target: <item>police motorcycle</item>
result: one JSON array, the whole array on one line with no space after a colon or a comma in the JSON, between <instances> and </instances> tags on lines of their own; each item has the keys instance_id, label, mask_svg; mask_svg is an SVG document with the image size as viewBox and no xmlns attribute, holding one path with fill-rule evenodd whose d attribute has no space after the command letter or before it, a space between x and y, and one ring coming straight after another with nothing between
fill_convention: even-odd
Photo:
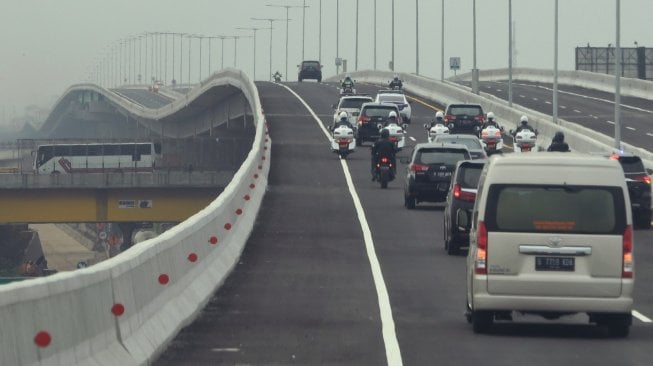
<instances>
[{"instance_id":1,"label":"police motorcycle","mask_svg":"<svg viewBox=\"0 0 653 366\"><path fill-rule=\"evenodd\" d=\"M347 77L344 81L341 81L340 96L345 95L356 94L356 90L354 87L354 82L351 78Z\"/></svg>"},{"instance_id":2,"label":"police motorcycle","mask_svg":"<svg viewBox=\"0 0 653 366\"><path fill-rule=\"evenodd\" d=\"M537 130L533 130L527 126L528 122L528 118L526 116L522 116L520 122L522 127L520 130L510 131L514 138L514 152L531 152L536 148Z\"/></svg>"},{"instance_id":3,"label":"police motorcycle","mask_svg":"<svg viewBox=\"0 0 653 366\"><path fill-rule=\"evenodd\" d=\"M498 126L495 121L496 124L486 123L482 129L479 136L482 144L488 156L493 154L502 152L503 144L503 140L502 136L503 128ZM495 117L493 113L489 112L487 115L488 122L494 122Z\"/></svg>"},{"instance_id":4,"label":"police motorcycle","mask_svg":"<svg viewBox=\"0 0 653 366\"><path fill-rule=\"evenodd\" d=\"M277 70L274 75L273 73L273 78L275 83L280 83L282 78L282 74L280 74Z\"/></svg>"},{"instance_id":5,"label":"police motorcycle","mask_svg":"<svg viewBox=\"0 0 653 366\"><path fill-rule=\"evenodd\" d=\"M403 83L399 78L397 75L395 75L392 80L388 82L388 87L390 90L394 90L399 91L403 90Z\"/></svg>"},{"instance_id":6,"label":"police motorcycle","mask_svg":"<svg viewBox=\"0 0 653 366\"><path fill-rule=\"evenodd\" d=\"M339 115L340 119L331 127L332 134L331 143L331 150L338 155L340 159L346 159L348 155L354 152L356 143L354 131L349 121L349 117L346 111L342 111Z\"/></svg>"},{"instance_id":7,"label":"police motorcycle","mask_svg":"<svg viewBox=\"0 0 653 366\"><path fill-rule=\"evenodd\" d=\"M424 124L424 128L428 131L427 136L428 142L433 142L438 135L445 134L449 134L449 129L444 123L443 113L439 110L436 114L436 118L430 123Z\"/></svg>"},{"instance_id":8,"label":"police motorcycle","mask_svg":"<svg viewBox=\"0 0 653 366\"><path fill-rule=\"evenodd\" d=\"M407 123L400 126L397 122L397 117L395 112L390 112L389 117L394 116L394 120L390 120L390 118L386 121L385 125L379 123L377 126L380 133L384 130L388 131L389 135L388 139L395 144L396 150L399 151L403 149L405 145L405 134L407 130Z\"/></svg>"}]
</instances>

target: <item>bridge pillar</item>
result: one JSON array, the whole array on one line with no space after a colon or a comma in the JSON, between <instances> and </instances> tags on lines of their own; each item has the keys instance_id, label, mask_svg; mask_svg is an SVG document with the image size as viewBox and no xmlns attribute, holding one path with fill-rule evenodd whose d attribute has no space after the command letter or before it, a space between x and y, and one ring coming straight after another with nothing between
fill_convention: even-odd
<instances>
[{"instance_id":1,"label":"bridge pillar","mask_svg":"<svg viewBox=\"0 0 653 366\"><path fill-rule=\"evenodd\" d=\"M141 227L141 223L126 222L122 222L117 224L122 232L123 237L123 241L120 248L121 252L125 251L130 248L133 244L132 237L134 230Z\"/></svg>"}]
</instances>

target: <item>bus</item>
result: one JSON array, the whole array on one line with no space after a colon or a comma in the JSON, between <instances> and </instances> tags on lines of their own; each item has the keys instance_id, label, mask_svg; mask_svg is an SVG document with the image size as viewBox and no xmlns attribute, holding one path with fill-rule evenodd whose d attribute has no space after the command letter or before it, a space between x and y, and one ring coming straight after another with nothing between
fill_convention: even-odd
<instances>
[{"instance_id":1,"label":"bus","mask_svg":"<svg viewBox=\"0 0 653 366\"><path fill-rule=\"evenodd\" d=\"M152 142L128 142L126 143L72 143L39 145L37 149L34 164L34 171L39 174L56 174L122 172L151 172L155 169L157 160L160 159L160 145Z\"/></svg>"}]
</instances>

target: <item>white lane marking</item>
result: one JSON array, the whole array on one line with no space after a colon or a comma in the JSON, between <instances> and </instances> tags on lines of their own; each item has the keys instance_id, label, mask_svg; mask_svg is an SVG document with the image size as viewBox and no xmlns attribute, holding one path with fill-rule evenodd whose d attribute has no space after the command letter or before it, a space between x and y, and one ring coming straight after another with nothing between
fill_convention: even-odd
<instances>
[{"instance_id":1,"label":"white lane marking","mask_svg":"<svg viewBox=\"0 0 653 366\"><path fill-rule=\"evenodd\" d=\"M371 232L360 200L352 180L346 160L340 160L354 205L356 209L363 233L365 245L376 289L382 325L382 332L385 346L387 362L388 366L402 366L403 362L396 334L394 321L388 293L378 258L376 254ZM327 138L330 139L329 133L319 118L305 101L288 86L282 85L288 90L302 103L312 116Z\"/></svg>"},{"instance_id":2,"label":"white lane marking","mask_svg":"<svg viewBox=\"0 0 653 366\"><path fill-rule=\"evenodd\" d=\"M591 116L595 119L599 119L599 117L597 116Z\"/></svg>"},{"instance_id":3,"label":"white lane marking","mask_svg":"<svg viewBox=\"0 0 653 366\"><path fill-rule=\"evenodd\" d=\"M497 92L502 92L502 89L496 89Z\"/></svg>"},{"instance_id":4,"label":"white lane marking","mask_svg":"<svg viewBox=\"0 0 653 366\"><path fill-rule=\"evenodd\" d=\"M416 138L415 138L411 136L409 136L410 139L415 142L416 140L417 142Z\"/></svg>"},{"instance_id":5,"label":"white lane marking","mask_svg":"<svg viewBox=\"0 0 653 366\"><path fill-rule=\"evenodd\" d=\"M589 96L565 91L558 90L558 93L571 95L574 96L592 100L614 104L614 100L611 100L594 97ZM653 110L649 110L637 107L624 104L621 104L621 107L626 108L642 112L653 114ZM550 91L553 91L553 89L541 85L535 86L527 84L517 83L515 85L527 86L539 88Z\"/></svg>"},{"instance_id":6,"label":"white lane marking","mask_svg":"<svg viewBox=\"0 0 653 366\"><path fill-rule=\"evenodd\" d=\"M532 100L534 101L538 101L538 98L537 97L533 97Z\"/></svg>"},{"instance_id":7,"label":"white lane marking","mask_svg":"<svg viewBox=\"0 0 653 366\"><path fill-rule=\"evenodd\" d=\"M632 127L628 126L625 127L625 128L630 130L635 131L636 129Z\"/></svg>"},{"instance_id":8,"label":"white lane marking","mask_svg":"<svg viewBox=\"0 0 653 366\"><path fill-rule=\"evenodd\" d=\"M563 105L560 105L561 110L562 109L566 109L567 107Z\"/></svg>"},{"instance_id":9,"label":"white lane marking","mask_svg":"<svg viewBox=\"0 0 653 366\"><path fill-rule=\"evenodd\" d=\"M646 133L646 135L649 135L647 136L653 137L653 134L651 133Z\"/></svg>"},{"instance_id":10,"label":"white lane marking","mask_svg":"<svg viewBox=\"0 0 653 366\"><path fill-rule=\"evenodd\" d=\"M522 98L525 98L525 95L520 94L519 96Z\"/></svg>"},{"instance_id":11,"label":"white lane marking","mask_svg":"<svg viewBox=\"0 0 653 366\"><path fill-rule=\"evenodd\" d=\"M606 122L613 125L615 124L615 122L608 120Z\"/></svg>"},{"instance_id":12,"label":"white lane marking","mask_svg":"<svg viewBox=\"0 0 653 366\"><path fill-rule=\"evenodd\" d=\"M574 109L574 112L578 113L582 113L581 112L580 110Z\"/></svg>"},{"instance_id":13,"label":"white lane marking","mask_svg":"<svg viewBox=\"0 0 653 366\"><path fill-rule=\"evenodd\" d=\"M210 351L215 352L238 352L241 350L238 348L214 348Z\"/></svg>"},{"instance_id":14,"label":"white lane marking","mask_svg":"<svg viewBox=\"0 0 653 366\"><path fill-rule=\"evenodd\" d=\"M646 323L650 323L653 322L651 319L642 314L635 310L632 310L631 312L633 316L641 321Z\"/></svg>"},{"instance_id":15,"label":"white lane marking","mask_svg":"<svg viewBox=\"0 0 653 366\"><path fill-rule=\"evenodd\" d=\"M549 101L545 101L545 104L551 105L552 103Z\"/></svg>"}]
</instances>

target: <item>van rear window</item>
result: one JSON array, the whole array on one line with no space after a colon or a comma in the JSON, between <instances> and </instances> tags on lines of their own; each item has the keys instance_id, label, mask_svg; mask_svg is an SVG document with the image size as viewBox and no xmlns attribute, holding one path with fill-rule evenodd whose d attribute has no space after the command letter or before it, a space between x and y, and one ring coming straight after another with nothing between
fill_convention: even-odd
<instances>
[{"instance_id":1,"label":"van rear window","mask_svg":"<svg viewBox=\"0 0 653 366\"><path fill-rule=\"evenodd\" d=\"M485 217L486 225L489 231L528 232L595 234L622 234L626 225L626 217L624 196L621 187L557 185L509 185L495 184L490 187Z\"/></svg>"}]
</instances>

